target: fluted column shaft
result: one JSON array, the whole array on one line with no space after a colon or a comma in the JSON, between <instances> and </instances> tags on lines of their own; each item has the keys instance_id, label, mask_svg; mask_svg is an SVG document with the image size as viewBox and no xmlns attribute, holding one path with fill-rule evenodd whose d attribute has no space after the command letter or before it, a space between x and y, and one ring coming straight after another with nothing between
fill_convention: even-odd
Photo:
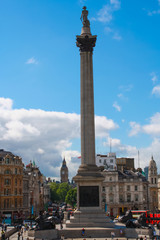
<instances>
[{"instance_id":1,"label":"fluted column shaft","mask_svg":"<svg viewBox=\"0 0 160 240\"><path fill-rule=\"evenodd\" d=\"M88 51L90 52L82 52L80 53L81 61L81 165L85 164L94 165L95 163L95 137L94 116L94 102L93 81L93 70L92 55L92 51Z\"/></svg>"}]
</instances>

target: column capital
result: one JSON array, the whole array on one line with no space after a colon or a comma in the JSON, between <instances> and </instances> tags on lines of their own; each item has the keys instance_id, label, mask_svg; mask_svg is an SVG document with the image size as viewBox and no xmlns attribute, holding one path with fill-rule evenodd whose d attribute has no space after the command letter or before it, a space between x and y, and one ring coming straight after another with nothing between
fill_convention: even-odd
<instances>
[{"instance_id":1,"label":"column capital","mask_svg":"<svg viewBox=\"0 0 160 240\"><path fill-rule=\"evenodd\" d=\"M95 45L97 37L96 35L92 36L88 36L88 35L83 36L79 35L81 36L76 36L76 41L77 39L76 43L77 47L81 48L80 49L80 52L93 52L93 47L95 47Z\"/></svg>"}]
</instances>

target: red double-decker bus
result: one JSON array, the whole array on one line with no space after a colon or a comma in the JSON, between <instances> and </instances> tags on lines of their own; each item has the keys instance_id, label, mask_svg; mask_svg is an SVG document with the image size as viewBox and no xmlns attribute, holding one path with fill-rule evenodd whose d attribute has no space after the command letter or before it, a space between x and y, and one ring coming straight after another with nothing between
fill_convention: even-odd
<instances>
[{"instance_id":1,"label":"red double-decker bus","mask_svg":"<svg viewBox=\"0 0 160 240\"><path fill-rule=\"evenodd\" d=\"M143 213L145 213L146 218L147 218L146 222L155 225L153 224L158 224L160 221L160 213L152 213L148 210L131 210L133 218L138 219L139 216Z\"/></svg>"}]
</instances>

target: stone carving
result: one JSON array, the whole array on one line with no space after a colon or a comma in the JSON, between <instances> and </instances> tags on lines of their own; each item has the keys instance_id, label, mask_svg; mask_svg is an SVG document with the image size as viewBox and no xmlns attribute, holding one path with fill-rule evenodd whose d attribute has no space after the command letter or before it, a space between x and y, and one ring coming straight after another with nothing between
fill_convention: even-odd
<instances>
[{"instance_id":1,"label":"stone carving","mask_svg":"<svg viewBox=\"0 0 160 240\"><path fill-rule=\"evenodd\" d=\"M87 35L83 38L79 38L81 37L77 36L77 40L76 44L78 48L79 47L81 52L91 52L93 51L93 47L95 47L96 37L91 37L93 38L88 37L88 35Z\"/></svg>"},{"instance_id":2,"label":"stone carving","mask_svg":"<svg viewBox=\"0 0 160 240\"><path fill-rule=\"evenodd\" d=\"M148 224L146 222L147 219L146 218L145 213L143 213L139 216L137 220L133 219L132 214L133 213L129 210L130 211L127 211L125 215L121 217L120 217L118 221L124 223L125 223L127 228L149 228Z\"/></svg>"},{"instance_id":3,"label":"stone carving","mask_svg":"<svg viewBox=\"0 0 160 240\"><path fill-rule=\"evenodd\" d=\"M35 220L37 224L36 229L37 230L42 230L51 229L55 229L55 222L54 217L48 215L50 214L46 213L40 212L40 214Z\"/></svg>"},{"instance_id":4,"label":"stone carving","mask_svg":"<svg viewBox=\"0 0 160 240\"><path fill-rule=\"evenodd\" d=\"M81 18L80 18L84 27L89 27L90 25L90 23L88 19L88 11L87 11L85 6L84 5L83 10L81 16Z\"/></svg>"}]
</instances>

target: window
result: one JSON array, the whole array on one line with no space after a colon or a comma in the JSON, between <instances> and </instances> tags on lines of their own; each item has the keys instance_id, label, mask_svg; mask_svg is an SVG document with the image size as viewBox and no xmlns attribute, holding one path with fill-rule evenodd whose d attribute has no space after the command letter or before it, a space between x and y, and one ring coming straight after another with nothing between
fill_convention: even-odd
<instances>
[{"instance_id":1,"label":"window","mask_svg":"<svg viewBox=\"0 0 160 240\"><path fill-rule=\"evenodd\" d=\"M101 159L99 159L99 163L101 163Z\"/></svg>"},{"instance_id":2,"label":"window","mask_svg":"<svg viewBox=\"0 0 160 240\"><path fill-rule=\"evenodd\" d=\"M113 202L113 195L110 195L109 198L109 200L112 204Z\"/></svg>"},{"instance_id":3,"label":"window","mask_svg":"<svg viewBox=\"0 0 160 240\"><path fill-rule=\"evenodd\" d=\"M9 158L6 158L5 162L7 163L5 164L9 164L10 163Z\"/></svg>"},{"instance_id":4,"label":"window","mask_svg":"<svg viewBox=\"0 0 160 240\"><path fill-rule=\"evenodd\" d=\"M104 164L106 164L106 159L104 159Z\"/></svg>"},{"instance_id":5,"label":"window","mask_svg":"<svg viewBox=\"0 0 160 240\"><path fill-rule=\"evenodd\" d=\"M17 168L15 168L15 174L17 174Z\"/></svg>"},{"instance_id":6,"label":"window","mask_svg":"<svg viewBox=\"0 0 160 240\"><path fill-rule=\"evenodd\" d=\"M135 201L138 201L138 194L135 194Z\"/></svg>"},{"instance_id":7,"label":"window","mask_svg":"<svg viewBox=\"0 0 160 240\"><path fill-rule=\"evenodd\" d=\"M15 184L17 187L17 179L15 179Z\"/></svg>"},{"instance_id":8,"label":"window","mask_svg":"<svg viewBox=\"0 0 160 240\"><path fill-rule=\"evenodd\" d=\"M153 178L151 178L151 182L153 185Z\"/></svg>"},{"instance_id":9,"label":"window","mask_svg":"<svg viewBox=\"0 0 160 240\"><path fill-rule=\"evenodd\" d=\"M110 191L114 190L113 189L112 185L111 187L110 185Z\"/></svg>"},{"instance_id":10,"label":"window","mask_svg":"<svg viewBox=\"0 0 160 240\"><path fill-rule=\"evenodd\" d=\"M5 185L10 185L11 184L11 180L9 179L5 179Z\"/></svg>"},{"instance_id":11,"label":"window","mask_svg":"<svg viewBox=\"0 0 160 240\"><path fill-rule=\"evenodd\" d=\"M10 189L4 189L4 195L10 195Z\"/></svg>"},{"instance_id":12,"label":"window","mask_svg":"<svg viewBox=\"0 0 160 240\"><path fill-rule=\"evenodd\" d=\"M127 202L131 202L131 195L129 194L127 194Z\"/></svg>"},{"instance_id":13,"label":"window","mask_svg":"<svg viewBox=\"0 0 160 240\"><path fill-rule=\"evenodd\" d=\"M6 169L4 173L6 174L10 174L11 173L9 169L7 169L7 171Z\"/></svg>"},{"instance_id":14,"label":"window","mask_svg":"<svg viewBox=\"0 0 160 240\"><path fill-rule=\"evenodd\" d=\"M102 191L105 192L105 187L103 185Z\"/></svg>"},{"instance_id":15,"label":"window","mask_svg":"<svg viewBox=\"0 0 160 240\"><path fill-rule=\"evenodd\" d=\"M155 177L155 179L155 185L157 182Z\"/></svg>"},{"instance_id":16,"label":"window","mask_svg":"<svg viewBox=\"0 0 160 240\"><path fill-rule=\"evenodd\" d=\"M17 187L15 190L15 195L17 195Z\"/></svg>"},{"instance_id":17,"label":"window","mask_svg":"<svg viewBox=\"0 0 160 240\"><path fill-rule=\"evenodd\" d=\"M17 199L15 199L15 207L17 207Z\"/></svg>"},{"instance_id":18,"label":"window","mask_svg":"<svg viewBox=\"0 0 160 240\"><path fill-rule=\"evenodd\" d=\"M130 191L130 185L127 185L127 191Z\"/></svg>"},{"instance_id":19,"label":"window","mask_svg":"<svg viewBox=\"0 0 160 240\"><path fill-rule=\"evenodd\" d=\"M120 194L119 197L119 202L123 202L123 195Z\"/></svg>"},{"instance_id":20,"label":"window","mask_svg":"<svg viewBox=\"0 0 160 240\"><path fill-rule=\"evenodd\" d=\"M113 163L113 159L110 159L110 163Z\"/></svg>"},{"instance_id":21,"label":"window","mask_svg":"<svg viewBox=\"0 0 160 240\"><path fill-rule=\"evenodd\" d=\"M135 186L135 191L137 191L138 190L138 186L136 184Z\"/></svg>"},{"instance_id":22,"label":"window","mask_svg":"<svg viewBox=\"0 0 160 240\"><path fill-rule=\"evenodd\" d=\"M112 177L110 177L109 180L112 181Z\"/></svg>"},{"instance_id":23,"label":"window","mask_svg":"<svg viewBox=\"0 0 160 240\"><path fill-rule=\"evenodd\" d=\"M143 189L146 190L146 186L144 184Z\"/></svg>"}]
</instances>

